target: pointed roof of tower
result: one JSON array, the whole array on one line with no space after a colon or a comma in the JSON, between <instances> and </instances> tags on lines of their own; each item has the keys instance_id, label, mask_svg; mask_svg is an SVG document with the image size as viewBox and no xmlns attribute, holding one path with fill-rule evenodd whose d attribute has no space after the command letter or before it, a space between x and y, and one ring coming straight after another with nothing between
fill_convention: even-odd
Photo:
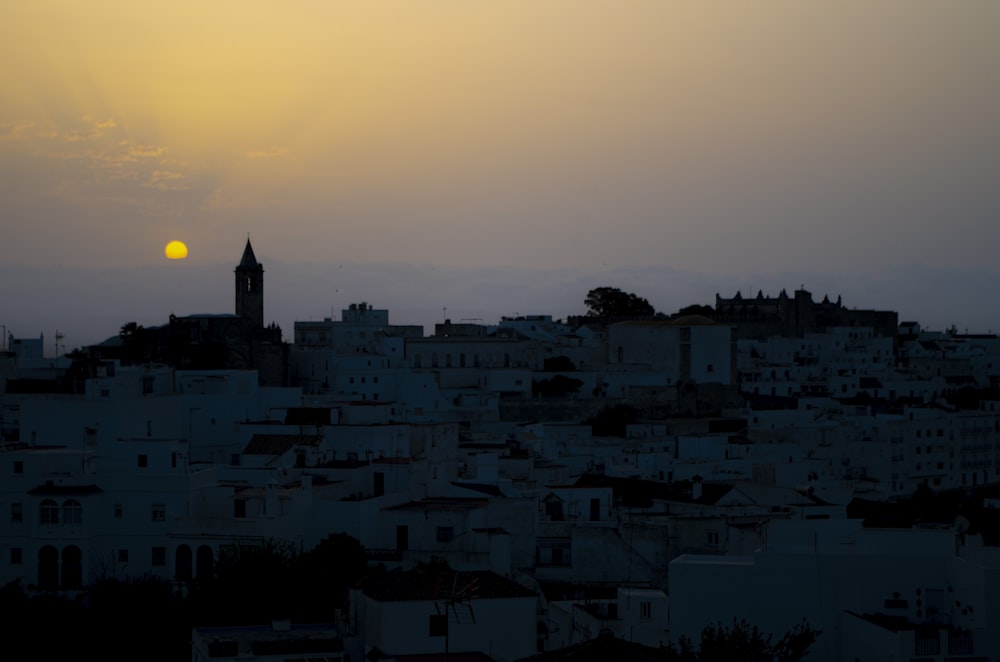
<instances>
[{"instance_id":1,"label":"pointed roof of tower","mask_svg":"<svg viewBox=\"0 0 1000 662\"><path fill-rule=\"evenodd\" d=\"M249 239L248 237L242 258L238 268L256 268L259 266L257 261Z\"/></svg>"}]
</instances>

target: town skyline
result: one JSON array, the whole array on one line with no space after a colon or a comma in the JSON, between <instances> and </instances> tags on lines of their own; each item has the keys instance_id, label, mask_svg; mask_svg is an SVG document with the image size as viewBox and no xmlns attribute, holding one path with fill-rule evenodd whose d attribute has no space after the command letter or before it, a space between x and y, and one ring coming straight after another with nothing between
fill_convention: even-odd
<instances>
[{"instance_id":1,"label":"town skyline","mask_svg":"<svg viewBox=\"0 0 1000 662\"><path fill-rule=\"evenodd\" d=\"M875 650L993 654L995 649L1000 408L997 392L1000 337L927 332L889 310L856 309L800 289L716 298L714 311L685 311L672 320L648 321L655 308L641 296L602 286L586 292L587 315L561 323L544 314L503 320L497 328L475 323L444 324L427 337L419 327L391 323L388 309L352 302L338 320L296 321L289 345L264 317L270 282L249 238L237 265L225 274L235 300L234 312L173 317L155 329L126 324L113 343L57 359L44 357L42 338L17 338L3 354L0 435L5 456L3 556L6 596L43 610L51 597L94 596L94 605L134 604L128 595L141 585L163 589L142 611L147 628L163 640L163 660L190 646L194 660L324 650L359 658L370 650L439 654L441 633L497 662L557 658L581 645L643 645L661 658L715 622L770 636L788 632L819 661L868 657ZM420 627L444 600L478 615ZM103 628L71 616L76 641L104 641ZM408 611L376 628L366 624L388 615L389 602ZM487 605L502 597L503 616L485 617ZM93 623L123 623L99 609ZM38 639L30 634L14 639L14 651ZM172 608L185 617L147 618ZM764 586L773 596L759 609Z\"/></svg>"},{"instance_id":2,"label":"town skyline","mask_svg":"<svg viewBox=\"0 0 1000 662\"><path fill-rule=\"evenodd\" d=\"M688 305L714 305L715 295L774 296L803 287L817 299L841 297L848 309L889 309L899 313L901 321L916 321L925 329L942 331L953 326L961 333L994 333L1000 330L1000 311L989 304L996 295L986 274L956 271L943 272L915 265L877 276L797 272L760 273L739 278L672 268L668 265L610 269L595 274L582 269L514 270L501 267L463 268L401 263L296 263L270 255L265 245L254 244L266 271L265 320L279 324L289 342L294 322L338 318L341 310L361 301L389 310L391 324L421 325L429 336L445 318L494 325L504 317L541 314L560 319L585 313L584 297L591 288L613 286L647 299L659 313L671 314ZM188 264L162 263L149 267L95 269L0 266L0 296L7 301L0 324L10 336L44 338L46 355L55 355L56 332L62 335L60 353L100 342L117 334L123 324L134 321L146 327L167 324L170 315L225 314L233 312L231 276L236 257L225 264L202 260ZM43 293L39 299L22 298L25 277Z\"/></svg>"},{"instance_id":3,"label":"town skyline","mask_svg":"<svg viewBox=\"0 0 1000 662\"><path fill-rule=\"evenodd\" d=\"M995 317L959 313L1000 307L988 284L999 277L992 248L1000 241L998 172L1000 87L997 4L968 2L957 8L926 1L809 5L782 0L697 6L636 0L625 5L511 2L497 7L451 1L274 5L231 2L144 7L110 0L86 5L48 0L10 8L0 29L0 55L15 65L0 71L0 196L4 201L0 292L6 324L23 336L64 330L70 343L94 339L57 316L37 321L8 309L34 307L39 316L75 305L55 295L68 286L98 308L107 281L125 280L179 314L229 309L210 299L187 302L166 296L200 282L160 270L167 240L184 240L192 250L182 269L232 264L234 244L249 232L278 285L303 286L283 263L327 266L326 282L345 298L377 301L407 320L429 324L445 306L461 317L493 317L549 307L555 316L573 313L590 287L609 285L637 292L664 310L740 291L796 288L842 294L850 306L899 307L902 317L984 331L1000 327ZM344 286L331 272L343 265L369 283L384 264L436 295L421 301L408 290L401 306L386 288ZM345 301L325 294L296 302L273 318L285 327ZM488 293L496 309L449 292L429 271L448 272ZM665 265L693 287L651 286L640 276ZM547 292L522 303L526 283Z\"/></svg>"}]
</instances>

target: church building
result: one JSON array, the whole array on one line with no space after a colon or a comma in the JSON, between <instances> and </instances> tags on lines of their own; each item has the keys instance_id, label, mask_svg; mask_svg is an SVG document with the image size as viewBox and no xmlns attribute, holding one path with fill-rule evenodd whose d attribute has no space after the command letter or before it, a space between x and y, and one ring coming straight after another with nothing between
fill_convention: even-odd
<instances>
[{"instance_id":1,"label":"church building","mask_svg":"<svg viewBox=\"0 0 1000 662\"><path fill-rule=\"evenodd\" d=\"M235 313L199 314L183 316L170 315L168 324L149 328L135 327L109 342L89 348L93 358L119 359L124 364L160 363L187 370L253 369L258 371L261 386L287 386L287 368L288 344L282 342L282 331L275 323L264 326L263 265L257 261L253 248L248 237L240 262L235 269Z\"/></svg>"}]
</instances>

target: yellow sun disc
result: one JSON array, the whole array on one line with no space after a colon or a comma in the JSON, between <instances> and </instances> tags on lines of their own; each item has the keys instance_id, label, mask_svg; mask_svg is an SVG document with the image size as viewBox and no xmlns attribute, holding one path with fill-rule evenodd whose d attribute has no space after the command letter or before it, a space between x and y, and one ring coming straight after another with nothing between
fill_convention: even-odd
<instances>
[{"instance_id":1,"label":"yellow sun disc","mask_svg":"<svg viewBox=\"0 0 1000 662\"><path fill-rule=\"evenodd\" d=\"M175 240L168 243L165 248L165 254L167 258L172 260L185 259L188 254L188 248L183 242Z\"/></svg>"}]
</instances>

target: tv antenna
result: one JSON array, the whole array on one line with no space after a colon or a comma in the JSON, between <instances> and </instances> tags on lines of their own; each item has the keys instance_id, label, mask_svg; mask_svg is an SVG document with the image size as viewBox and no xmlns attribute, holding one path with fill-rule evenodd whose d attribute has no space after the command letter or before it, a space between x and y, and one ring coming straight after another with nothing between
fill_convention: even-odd
<instances>
[{"instance_id":1,"label":"tv antenna","mask_svg":"<svg viewBox=\"0 0 1000 662\"><path fill-rule=\"evenodd\" d=\"M474 576L464 582L459 582L459 572L454 572L451 578L450 587L446 585L447 581L444 574L439 574L436 578L433 598L436 612L430 616L430 628L429 635L433 637L445 637L445 661L449 660L449 636L450 626L453 621L457 625L474 625L476 621L471 601L477 597L479 578Z\"/></svg>"}]
</instances>

